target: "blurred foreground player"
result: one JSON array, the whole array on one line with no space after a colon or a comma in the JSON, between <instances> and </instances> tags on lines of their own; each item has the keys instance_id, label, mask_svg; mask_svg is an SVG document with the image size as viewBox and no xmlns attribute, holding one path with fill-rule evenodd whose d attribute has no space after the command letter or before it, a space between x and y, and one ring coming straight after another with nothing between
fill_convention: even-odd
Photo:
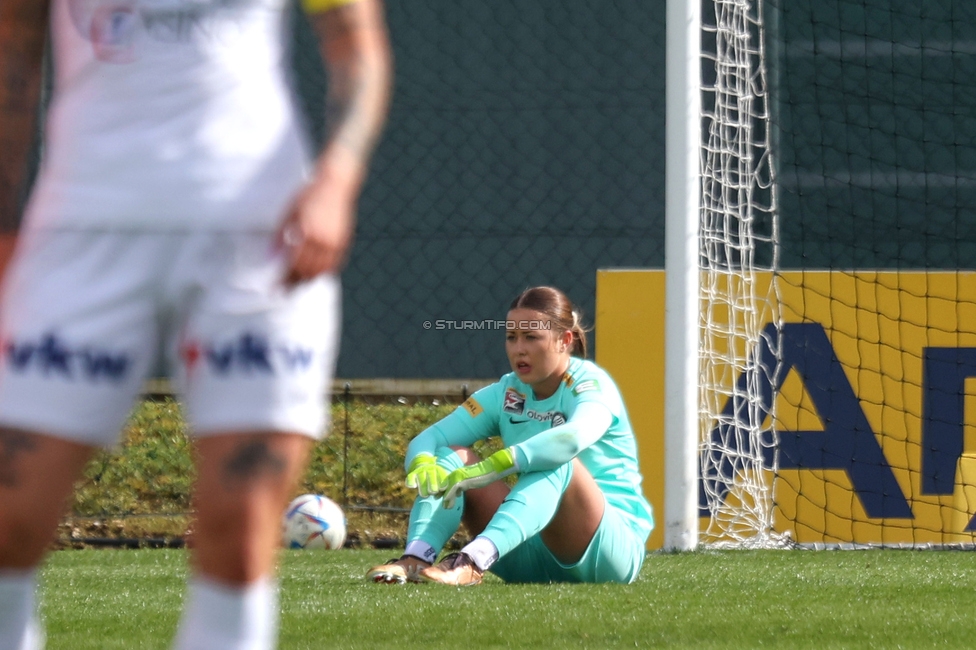
<instances>
[{"instance_id":1,"label":"blurred foreground player","mask_svg":"<svg viewBox=\"0 0 976 650\"><path fill-rule=\"evenodd\" d=\"M338 334L339 274L352 239L357 201L370 157L387 112L392 62L380 0L304 0L329 72L327 142L320 152L310 151L289 82L290 6L286 0L1 0L0 5L0 224L6 253L16 233L40 88L42 50L50 24L55 83L44 135L44 157L3 282L0 322L0 650L41 648L44 634L34 609L37 572L76 479L95 450L115 444L125 419L160 351L166 355L185 400L197 461L192 572L174 647L182 649L264 649L276 646L278 613L274 567L281 513L305 465L309 448L325 428L325 394L332 374Z\"/></svg>"}]
</instances>

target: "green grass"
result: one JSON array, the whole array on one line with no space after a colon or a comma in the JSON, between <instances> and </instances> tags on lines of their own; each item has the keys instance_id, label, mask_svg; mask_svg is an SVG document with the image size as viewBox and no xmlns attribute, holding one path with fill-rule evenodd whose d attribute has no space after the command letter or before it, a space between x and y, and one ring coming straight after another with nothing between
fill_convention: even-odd
<instances>
[{"instance_id":1,"label":"green grass","mask_svg":"<svg viewBox=\"0 0 976 650\"><path fill-rule=\"evenodd\" d=\"M384 586L362 581L366 568L389 558L397 551L345 550L334 552L284 552L282 564L282 650L313 648L379 648L418 649L667 647L672 648L969 648L976 633L976 554L965 552L875 551L753 551L650 555L638 581L632 585L507 585L489 575L481 587L460 590L427 585ZM167 649L175 628L183 596L187 553L179 550L64 550L53 553L44 570L42 600L51 650ZM190 447L178 405L170 401L141 403L132 414L120 450L101 454L88 465L73 502L74 520L62 528L62 537L181 535L185 530L193 473ZM403 487L402 458L409 439L454 408L446 404L354 401L333 406L333 435L317 445L300 491L325 494L347 505L351 532L364 541L403 535L405 516L364 512L352 506L408 507L413 496Z\"/></svg>"},{"instance_id":2,"label":"green grass","mask_svg":"<svg viewBox=\"0 0 976 650\"><path fill-rule=\"evenodd\" d=\"M480 587L460 589L430 585L385 586L362 581L366 568L391 556L389 551L345 550L333 552L288 551L282 557L282 650L336 648L454 649L459 648L603 648L628 647L711 648L969 648L976 633L976 553L942 551L751 551L649 555L639 580L632 585L507 585L490 575ZM186 570L186 553L172 550L112 551L56 551L45 566L42 599L51 650L166 649L176 626Z\"/></svg>"}]
</instances>

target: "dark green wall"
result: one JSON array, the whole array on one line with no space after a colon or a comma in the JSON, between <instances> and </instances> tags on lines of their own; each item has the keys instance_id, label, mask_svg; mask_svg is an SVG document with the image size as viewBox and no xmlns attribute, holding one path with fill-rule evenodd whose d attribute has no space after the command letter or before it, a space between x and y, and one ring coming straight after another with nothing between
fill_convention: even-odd
<instances>
[{"instance_id":1,"label":"dark green wall","mask_svg":"<svg viewBox=\"0 0 976 650\"><path fill-rule=\"evenodd\" d=\"M776 0L771 6L778 21L779 38L772 41L777 114L782 266L793 268L976 268L976 2L965 0Z\"/></svg>"},{"instance_id":2,"label":"dark green wall","mask_svg":"<svg viewBox=\"0 0 976 650\"><path fill-rule=\"evenodd\" d=\"M664 263L664 142L665 0L539 0L531 2L484 0L387 0L387 10L396 59L396 86L390 121L361 204L357 243L344 278L344 329L338 377L491 377L506 371L500 330L424 330L423 322L503 319L508 301L526 286L545 283L562 287L593 319L596 270L611 267L662 267ZM972 0L766 0L783 268L976 268L976 3ZM310 115L320 116L325 80L307 24L300 20L295 50L296 78ZM321 139L321 123L310 119L311 131Z\"/></svg>"},{"instance_id":3,"label":"dark green wall","mask_svg":"<svg viewBox=\"0 0 976 650\"><path fill-rule=\"evenodd\" d=\"M504 331L424 330L423 321L503 319L510 300L528 285L555 284L582 306L592 324L597 268L663 266L664 218L664 0L544 0L532 2L389 0L386 5L396 59L396 86L389 125L374 162L372 175L363 198L356 245L345 278L345 326L337 375L341 377L493 377L508 370L503 351ZM311 65L299 59L299 77L315 74Z\"/></svg>"}]
</instances>

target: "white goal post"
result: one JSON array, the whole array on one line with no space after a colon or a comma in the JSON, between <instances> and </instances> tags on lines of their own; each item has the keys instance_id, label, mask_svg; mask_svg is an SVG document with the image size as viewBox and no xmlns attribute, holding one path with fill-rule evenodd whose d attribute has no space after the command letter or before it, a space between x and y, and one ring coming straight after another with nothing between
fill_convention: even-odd
<instances>
[{"instance_id":1,"label":"white goal post","mask_svg":"<svg viewBox=\"0 0 976 650\"><path fill-rule=\"evenodd\" d=\"M772 400L760 390L777 371L778 337L765 324L777 324L775 279L763 288L756 281L757 270L774 271L776 266L775 211L761 0L711 0L703 20L702 2L671 0L667 3L666 170L666 359L664 548L670 550L690 550L701 544L742 547L783 546L785 540L773 533L772 473L777 461ZM707 514L708 525L699 532L699 494ZM767 254L762 270L756 253L760 247ZM766 232L754 227L763 218Z\"/></svg>"},{"instance_id":2,"label":"white goal post","mask_svg":"<svg viewBox=\"0 0 976 650\"><path fill-rule=\"evenodd\" d=\"M664 548L668 550L690 550L698 545L698 446L699 434L698 407L698 329L688 325L697 322L699 310L699 241L698 237L700 184L701 92L699 84L701 64L701 3L696 1L668 0L666 11L666 219L665 244L666 258L665 465Z\"/></svg>"}]
</instances>

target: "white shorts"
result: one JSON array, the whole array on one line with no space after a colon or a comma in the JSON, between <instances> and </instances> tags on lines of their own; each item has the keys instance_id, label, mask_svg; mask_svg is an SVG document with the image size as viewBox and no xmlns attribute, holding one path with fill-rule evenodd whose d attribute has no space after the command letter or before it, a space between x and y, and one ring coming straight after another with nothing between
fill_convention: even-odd
<instances>
[{"instance_id":1,"label":"white shorts","mask_svg":"<svg viewBox=\"0 0 976 650\"><path fill-rule=\"evenodd\" d=\"M0 424L94 445L113 446L146 379L165 361L182 396L190 426L195 434L267 430L321 436L327 424L327 393L334 369L340 318L339 279L327 275L289 290L282 285L286 260L274 249L272 233L125 233L97 231L27 231L23 236L5 279L0 316Z\"/></svg>"}]
</instances>

